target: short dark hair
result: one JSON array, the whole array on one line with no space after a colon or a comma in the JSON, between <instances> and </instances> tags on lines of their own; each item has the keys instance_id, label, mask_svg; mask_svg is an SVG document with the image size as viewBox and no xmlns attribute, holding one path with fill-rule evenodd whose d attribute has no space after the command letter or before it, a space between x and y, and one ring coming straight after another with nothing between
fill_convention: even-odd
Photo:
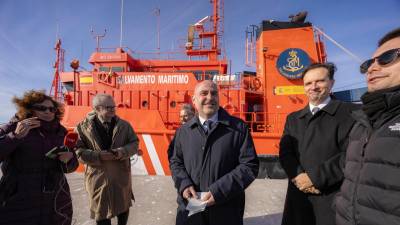
<instances>
[{"instance_id":1,"label":"short dark hair","mask_svg":"<svg viewBox=\"0 0 400 225\"><path fill-rule=\"evenodd\" d=\"M184 103L183 105L182 103L181 110L185 110L187 112L191 114L194 114L195 112L195 110L192 105L188 103Z\"/></svg>"},{"instance_id":2,"label":"short dark hair","mask_svg":"<svg viewBox=\"0 0 400 225\"><path fill-rule=\"evenodd\" d=\"M382 46L385 43L390 40L395 38L400 37L400 27L397 28L391 31L386 34L380 39L378 43L378 47Z\"/></svg>"},{"instance_id":3,"label":"short dark hair","mask_svg":"<svg viewBox=\"0 0 400 225\"><path fill-rule=\"evenodd\" d=\"M334 80L334 74L336 71L337 70L335 64L330 62L323 63L319 63L318 61L318 63L314 63L310 65L303 71L301 75L302 79L304 78L305 74L309 71L313 69L320 68L326 68L328 71L328 76L330 80Z\"/></svg>"}]
</instances>

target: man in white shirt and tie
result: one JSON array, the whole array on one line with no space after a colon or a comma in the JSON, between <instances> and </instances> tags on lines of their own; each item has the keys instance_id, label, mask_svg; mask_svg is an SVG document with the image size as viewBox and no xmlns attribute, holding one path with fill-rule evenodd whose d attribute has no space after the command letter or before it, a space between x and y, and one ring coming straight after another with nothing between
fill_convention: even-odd
<instances>
[{"instance_id":1,"label":"man in white shirt and tie","mask_svg":"<svg viewBox=\"0 0 400 225\"><path fill-rule=\"evenodd\" d=\"M334 84L334 74L336 69L333 63L315 63L306 68L302 74L305 93L310 103L302 109L288 115L280 144L280 161L289 178L288 188L282 221L282 225L335 225L335 214L331 206L335 195L339 190L343 177L341 163L345 156L345 151L347 144L347 136L354 122L350 114L354 109L358 108L355 104L345 103L334 99L331 95L331 91Z\"/></svg>"},{"instance_id":2,"label":"man in white shirt and tie","mask_svg":"<svg viewBox=\"0 0 400 225\"><path fill-rule=\"evenodd\" d=\"M170 166L173 179L178 192L178 205L176 221L176 225L219 225L223 224L236 225L243 225L243 220L245 201L245 190L257 176L259 165L252 138L246 124L240 119L230 115L219 105L218 86L210 80L200 82L196 85L192 100L198 114L192 119L180 127L175 134L172 155L170 159ZM201 199L207 206L204 211L188 216L189 211L185 209L189 199L198 197L199 191L203 193Z\"/></svg>"}]
</instances>

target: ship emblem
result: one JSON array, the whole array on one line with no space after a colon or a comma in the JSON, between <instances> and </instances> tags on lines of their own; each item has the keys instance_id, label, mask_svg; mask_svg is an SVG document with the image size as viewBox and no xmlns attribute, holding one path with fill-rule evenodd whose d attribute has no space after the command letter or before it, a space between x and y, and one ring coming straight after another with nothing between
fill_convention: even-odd
<instances>
[{"instance_id":1,"label":"ship emblem","mask_svg":"<svg viewBox=\"0 0 400 225\"><path fill-rule=\"evenodd\" d=\"M302 50L297 48L292 48L294 49L288 49L281 53L278 59L277 64L277 68L280 73L284 76L289 79L297 79L301 78L301 74L308 65L310 65L310 60L306 52Z\"/></svg>"}]
</instances>

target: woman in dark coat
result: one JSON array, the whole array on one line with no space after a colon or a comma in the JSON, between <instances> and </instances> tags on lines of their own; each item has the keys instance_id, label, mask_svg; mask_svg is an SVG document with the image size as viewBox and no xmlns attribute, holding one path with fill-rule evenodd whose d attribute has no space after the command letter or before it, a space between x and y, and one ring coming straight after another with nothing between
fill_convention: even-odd
<instances>
[{"instance_id":1,"label":"woman in dark coat","mask_svg":"<svg viewBox=\"0 0 400 225\"><path fill-rule=\"evenodd\" d=\"M43 92L31 90L25 93L22 98L14 98L13 101L17 107L18 111L15 117L7 124L0 126L0 157L3 175L0 182L0 224L15 225L70 225L72 218L72 205L68 182L64 174L77 170L78 162L74 151L60 152L53 158L46 157L46 153L56 147L63 146L63 141L67 131L60 123L63 112L61 104L55 101Z\"/></svg>"}]
</instances>

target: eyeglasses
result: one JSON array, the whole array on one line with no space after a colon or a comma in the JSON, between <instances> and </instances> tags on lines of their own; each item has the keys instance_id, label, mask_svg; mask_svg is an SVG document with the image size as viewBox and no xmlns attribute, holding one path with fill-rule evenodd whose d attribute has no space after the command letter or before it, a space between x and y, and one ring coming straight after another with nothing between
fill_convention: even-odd
<instances>
[{"instance_id":1,"label":"eyeglasses","mask_svg":"<svg viewBox=\"0 0 400 225\"><path fill-rule=\"evenodd\" d=\"M393 49L389 50L374 58L367 60L360 65L360 71L362 74L366 73L371 65L377 60L378 64L382 66L389 64L395 61L400 55L400 48L396 48L398 49Z\"/></svg>"},{"instance_id":2,"label":"eyeglasses","mask_svg":"<svg viewBox=\"0 0 400 225\"><path fill-rule=\"evenodd\" d=\"M116 107L117 106L100 106L102 107L108 111L114 111Z\"/></svg>"},{"instance_id":3,"label":"eyeglasses","mask_svg":"<svg viewBox=\"0 0 400 225\"><path fill-rule=\"evenodd\" d=\"M57 108L53 107L49 107L41 105L33 105L32 108L34 110L44 112L48 110L52 113L55 113L57 110Z\"/></svg>"}]
</instances>

